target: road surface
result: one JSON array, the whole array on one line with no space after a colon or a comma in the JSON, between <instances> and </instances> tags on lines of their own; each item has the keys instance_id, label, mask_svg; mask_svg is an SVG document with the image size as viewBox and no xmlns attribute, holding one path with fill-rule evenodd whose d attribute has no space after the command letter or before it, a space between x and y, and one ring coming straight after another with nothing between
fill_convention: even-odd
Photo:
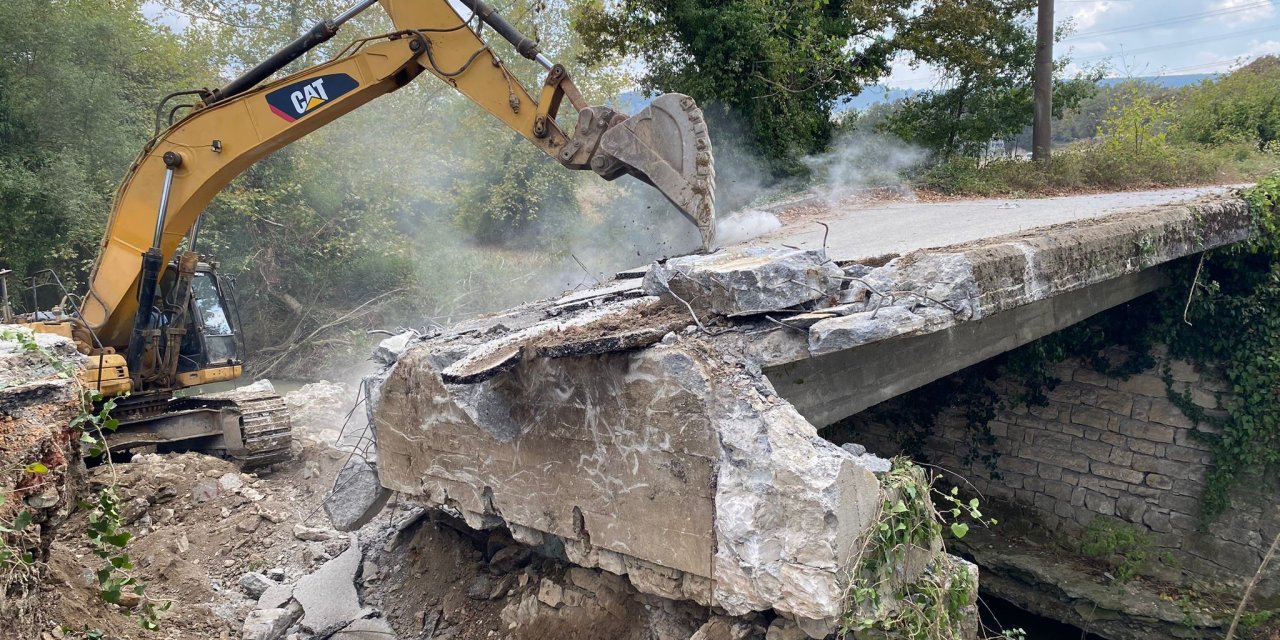
<instances>
[{"instance_id":1,"label":"road surface","mask_svg":"<svg viewBox=\"0 0 1280 640\"><path fill-rule=\"evenodd\" d=\"M1246 185L1233 185L1085 195L1032 199L996 199L962 200L935 203L889 202L860 205L840 205L828 212L807 215L746 243L759 246L788 246L809 249L823 247L824 228L817 221L830 225L827 246L828 256L837 261L855 260L963 243L1014 233L1040 227L1114 214L1127 210L1189 201L1212 195L1225 194Z\"/></svg>"}]
</instances>

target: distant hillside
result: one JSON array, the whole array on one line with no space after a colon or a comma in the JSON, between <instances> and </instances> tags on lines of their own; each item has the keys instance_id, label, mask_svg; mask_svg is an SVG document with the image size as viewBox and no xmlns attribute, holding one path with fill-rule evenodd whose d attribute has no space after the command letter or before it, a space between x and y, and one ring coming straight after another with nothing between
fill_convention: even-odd
<instances>
[{"instance_id":1,"label":"distant hillside","mask_svg":"<svg viewBox=\"0 0 1280 640\"><path fill-rule=\"evenodd\" d=\"M1184 74L1177 75L1142 77L1136 79L1146 82L1157 84L1163 87L1173 89L1198 84L1204 80L1214 78L1221 74ZM1102 86L1114 86L1129 80L1129 78L1103 78L1098 84Z\"/></svg>"},{"instance_id":2,"label":"distant hillside","mask_svg":"<svg viewBox=\"0 0 1280 640\"><path fill-rule=\"evenodd\" d=\"M880 85L872 85L846 103L837 106L836 111L841 112L853 109L862 110L879 103L891 102L914 95L924 90L918 89L907 89L897 88ZM1215 77L1219 74L1184 74L1182 75L1152 76L1135 78L1142 81L1153 83L1166 88L1174 89L1196 84ZM1129 78L1104 78L1097 83L1102 86L1114 86L1129 80Z\"/></svg>"},{"instance_id":3,"label":"distant hillside","mask_svg":"<svg viewBox=\"0 0 1280 640\"><path fill-rule=\"evenodd\" d=\"M848 102L836 103L835 112L840 113L852 110L864 110L876 104L892 102L921 93L923 89L906 89L880 85L870 85L859 94L850 98ZM1153 83L1167 88L1174 89L1196 84L1215 77L1219 74L1184 74L1176 75L1139 77L1138 80ZM646 106L651 101L640 92L630 91L620 95L617 100L620 111L631 114ZM1128 78L1104 78L1097 83L1102 86L1115 86L1130 79Z\"/></svg>"}]
</instances>

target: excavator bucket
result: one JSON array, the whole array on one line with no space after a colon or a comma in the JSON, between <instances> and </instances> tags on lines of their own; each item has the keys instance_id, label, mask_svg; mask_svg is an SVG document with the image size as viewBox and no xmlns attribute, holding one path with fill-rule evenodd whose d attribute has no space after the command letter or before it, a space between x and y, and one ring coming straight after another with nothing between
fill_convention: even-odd
<instances>
[{"instance_id":1,"label":"excavator bucket","mask_svg":"<svg viewBox=\"0 0 1280 640\"><path fill-rule=\"evenodd\" d=\"M599 150L619 161L622 170L654 186L699 228L702 239L702 250L709 253L714 247L716 236L716 222L714 202L714 166L711 144L703 114L691 97L669 92L658 97L638 113L609 128L601 137Z\"/></svg>"}]
</instances>

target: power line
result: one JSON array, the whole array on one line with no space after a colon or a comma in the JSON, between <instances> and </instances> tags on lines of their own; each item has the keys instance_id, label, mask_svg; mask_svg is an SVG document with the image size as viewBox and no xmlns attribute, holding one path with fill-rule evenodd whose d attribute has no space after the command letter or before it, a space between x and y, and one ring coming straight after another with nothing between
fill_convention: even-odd
<instances>
[{"instance_id":1,"label":"power line","mask_svg":"<svg viewBox=\"0 0 1280 640\"><path fill-rule=\"evenodd\" d=\"M1276 30L1278 25L1274 23L1270 25L1188 40L1121 51L1116 53L1100 54L1078 58L1076 61L1098 60L1119 55L1129 55L1181 48L1198 44L1234 38L1245 35Z\"/></svg>"},{"instance_id":2,"label":"power line","mask_svg":"<svg viewBox=\"0 0 1280 640\"><path fill-rule=\"evenodd\" d=\"M1086 31L1064 38L1064 42L1101 36L1155 28L1179 23L1197 21L1261 8L1274 4L1269 0L1264 0L1258 2L1191 14L1187 14L1156 20L1117 27L1092 31Z\"/></svg>"},{"instance_id":3,"label":"power line","mask_svg":"<svg viewBox=\"0 0 1280 640\"><path fill-rule=\"evenodd\" d=\"M1202 69L1208 69L1225 65L1241 64L1241 66L1245 66L1245 59L1251 62L1259 58L1269 55L1276 55L1279 51L1266 53L1253 56L1240 56L1234 59L1226 60L1220 60L1215 62L1165 69L1161 75L1180 73Z\"/></svg>"}]
</instances>

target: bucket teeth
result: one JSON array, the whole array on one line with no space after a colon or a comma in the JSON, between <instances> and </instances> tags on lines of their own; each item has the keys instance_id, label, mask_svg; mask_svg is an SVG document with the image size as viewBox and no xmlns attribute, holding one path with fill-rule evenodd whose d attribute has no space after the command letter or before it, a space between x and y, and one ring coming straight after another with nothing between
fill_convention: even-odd
<instances>
[{"instance_id":1,"label":"bucket teeth","mask_svg":"<svg viewBox=\"0 0 1280 640\"><path fill-rule=\"evenodd\" d=\"M600 149L624 164L627 172L656 187L681 213L698 227L702 238L702 250L707 253L714 248L716 237L716 223L714 197L715 179L713 151L703 113L691 97L669 92L658 97L638 113L608 130L601 138Z\"/></svg>"}]
</instances>

